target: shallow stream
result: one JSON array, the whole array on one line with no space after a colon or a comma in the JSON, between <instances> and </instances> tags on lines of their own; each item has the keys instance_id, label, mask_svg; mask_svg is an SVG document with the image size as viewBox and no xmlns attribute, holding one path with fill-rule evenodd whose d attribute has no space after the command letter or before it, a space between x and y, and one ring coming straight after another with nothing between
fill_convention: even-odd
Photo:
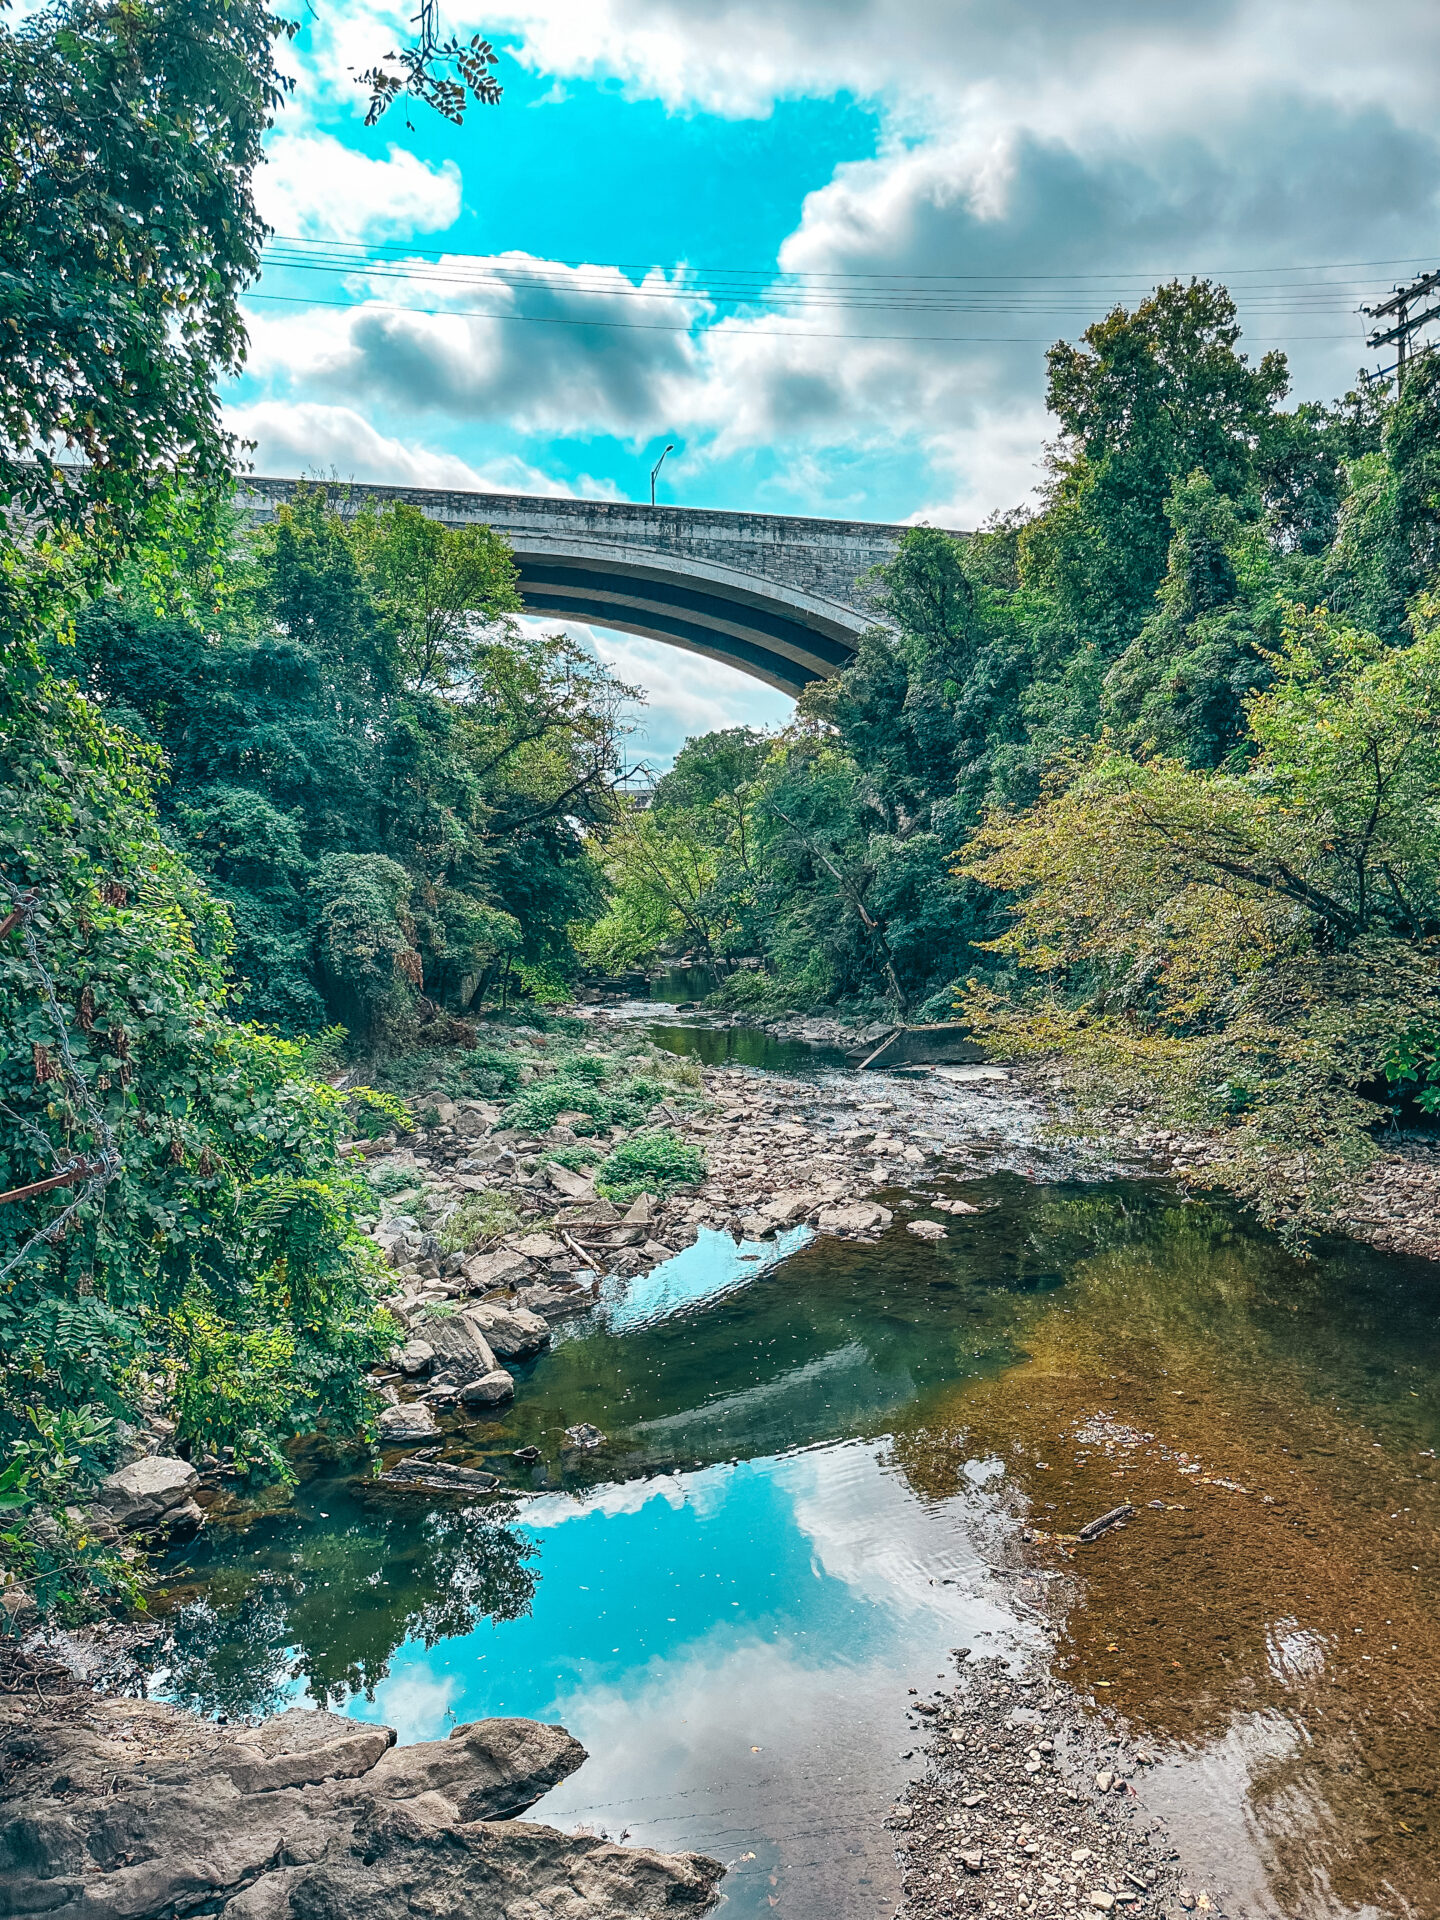
<instances>
[{"instance_id":1,"label":"shallow stream","mask_svg":"<svg viewBox=\"0 0 1440 1920\"><path fill-rule=\"evenodd\" d=\"M409 1742L492 1712L564 1721L592 1757L534 1816L727 1860L727 1912L844 1919L893 1911L898 1886L884 1816L914 1768L905 1689L935 1687L955 1646L998 1652L1041 1645L1041 1614L1059 1619L1055 1658L1068 1681L1142 1730L1162 1756L1149 1795L1229 1913L1298 1916L1440 1912L1435 1790L1440 1750L1440 1505L1433 1452L1440 1443L1440 1276L1346 1246L1303 1265L1228 1213L1153 1183L1036 1185L1008 1172L964 1186L980 1212L947 1220L949 1239L923 1245L897 1223L877 1245L790 1235L745 1247L714 1233L646 1277L609 1284L594 1313L557 1329L554 1350L520 1372L514 1407L457 1431L448 1456L501 1471L510 1497L500 1506L431 1508L375 1493L335 1464L307 1476L292 1503L242 1527L217 1526L170 1562L172 1643L158 1688L211 1710L249 1714L304 1700L391 1725ZM1131 1525L1072 1555L1043 1536L1068 1533L1125 1497L1141 1510ZM589 1453L568 1448L563 1430L584 1420L607 1436Z\"/></svg>"}]
</instances>

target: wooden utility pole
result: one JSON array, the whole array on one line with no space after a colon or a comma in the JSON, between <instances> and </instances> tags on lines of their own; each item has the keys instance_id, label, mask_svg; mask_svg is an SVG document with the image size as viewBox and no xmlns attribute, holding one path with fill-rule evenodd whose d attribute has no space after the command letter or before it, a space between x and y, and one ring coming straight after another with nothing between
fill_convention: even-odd
<instances>
[{"instance_id":1,"label":"wooden utility pole","mask_svg":"<svg viewBox=\"0 0 1440 1920\"><path fill-rule=\"evenodd\" d=\"M1397 392L1403 389L1409 366L1414 357L1410 344L1412 336L1432 320L1440 317L1440 301L1418 314L1411 314L1412 307L1440 286L1440 269L1424 275L1405 286L1395 288L1388 300L1373 306L1363 306L1360 311L1373 320L1394 319L1390 328L1378 328L1368 336L1367 345L1376 350L1392 343L1396 345L1397 357L1395 365Z\"/></svg>"}]
</instances>

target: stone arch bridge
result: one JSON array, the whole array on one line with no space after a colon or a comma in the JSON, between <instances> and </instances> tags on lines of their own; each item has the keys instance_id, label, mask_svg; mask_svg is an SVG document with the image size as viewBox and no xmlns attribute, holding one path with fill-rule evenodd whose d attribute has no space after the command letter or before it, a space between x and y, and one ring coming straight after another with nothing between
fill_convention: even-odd
<instances>
[{"instance_id":1,"label":"stone arch bridge","mask_svg":"<svg viewBox=\"0 0 1440 1920\"><path fill-rule=\"evenodd\" d=\"M495 493L357 485L345 488L351 507L404 500L448 526L491 525L513 546L526 612L596 624L659 640L729 664L793 696L814 679L831 676L846 667L864 631L879 622L869 570L892 557L904 528L885 524ZM269 519L301 482L249 477L239 482L237 504L251 520Z\"/></svg>"}]
</instances>

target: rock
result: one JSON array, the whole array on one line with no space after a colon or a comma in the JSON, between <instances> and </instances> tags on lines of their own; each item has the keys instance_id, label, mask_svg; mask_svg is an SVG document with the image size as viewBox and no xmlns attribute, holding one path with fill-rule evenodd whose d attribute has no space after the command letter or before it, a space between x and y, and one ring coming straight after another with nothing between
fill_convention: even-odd
<instances>
[{"instance_id":1,"label":"rock","mask_svg":"<svg viewBox=\"0 0 1440 1920\"><path fill-rule=\"evenodd\" d=\"M38 1621L39 1615L37 1604L30 1593L20 1584L11 1584L0 1590L0 1631L13 1636L23 1635Z\"/></svg>"},{"instance_id":2,"label":"rock","mask_svg":"<svg viewBox=\"0 0 1440 1920\"><path fill-rule=\"evenodd\" d=\"M889 1226L893 1217L890 1210L873 1202L856 1202L821 1208L817 1221L819 1232L835 1234L861 1233L879 1230Z\"/></svg>"},{"instance_id":3,"label":"rock","mask_svg":"<svg viewBox=\"0 0 1440 1920\"><path fill-rule=\"evenodd\" d=\"M550 1329L543 1317L524 1308L508 1308L486 1303L467 1309L463 1317L477 1332L495 1355L507 1359L521 1359L537 1353L550 1343Z\"/></svg>"},{"instance_id":4,"label":"rock","mask_svg":"<svg viewBox=\"0 0 1440 1920\"><path fill-rule=\"evenodd\" d=\"M1095 1788L1102 1793L1108 1793L1114 1784L1115 1776L1110 1771L1101 1771L1095 1777Z\"/></svg>"},{"instance_id":5,"label":"rock","mask_svg":"<svg viewBox=\"0 0 1440 1920\"><path fill-rule=\"evenodd\" d=\"M190 1502L199 1485L199 1475L189 1462L158 1455L138 1459L107 1476L97 1489L97 1502L117 1526L134 1531L167 1526L171 1516Z\"/></svg>"},{"instance_id":6,"label":"rock","mask_svg":"<svg viewBox=\"0 0 1440 1920\"><path fill-rule=\"evenodd\" d=\"M629 1226L649 1226L654 1216L655 1203L651 1195L642 1192L631 1204L622 1218L622 1224Z\"/></svg>"},{"instance_id":7,"label":"rock","mask_svg":"<svg viewBox=\"0 0 1440 1920\"><path fill-rule=\"evenodd\" d=\"M497 1359L481 1328L473 1319L473 1309L465 1312L427 1313L418 1323L425 1339L433 1348L438 1360L453 1364L461 1377L469 1378L493 1371ZM412 1329L418 1324L412 1321Z\"/></svg>"},{"instance_id":8,"label":"rock","mask_svg":"<svg viewBox=\"0 0 1440 1920\"><path fill-rule=\"evenodd\" d=\"M746 1240L759 1240L774 1231L774 1223L757 1212L748 1212L741 1215L739 1222L739 1230Z\"/></svg>"},{"instance_id":9,"label":"rock","mask_svg":"<svg viewBox=\"0 0 1440 1920\"><path fill-rule=\"evenodd\" d=\"M661 1242L648 1239L641 1248L642 1261L655 1266L675 1257L675 1250Z\"/></svg>"},{"instance_id":10,"label":"rock","mask_svg":"<svg viewBox=\"0 0 1440 1920\"><path fill-rule=\"evenodd\" d=\"M294 1710L260 1726L223 1727L151 1701L97 1696L83 1715L41 1722L10 1755L0 1850L5 1912L63 1914L66 1920L130 1920L203 1911L234 1920L392 1920L396 1914L423 1913L435 1920L497 1920L501 1914L573 1914L580 1920L661 1920L680 1911L698 1914L712 1903L723 1869L704 1857L623 1848L590 1835L572 1836L515 1818L576 1769L586 1754L562 1727L501 1718L458 1727L449 1739L396 1748L393 1732L321 1712Z\"/></svg>"},{"instance_id":11,"label":"rock","mask_svg":"<svg viewBox=\"0 0 1440 1920\"><path fill-rule=\"evenodd\" d=\"M937 1242L947 1237L947 1229L938 1222L923 1219L907 1222L907 1231L919 1239L929 1242Z\"/></svg>"},{"instance_id":12,"label":"rock","mask_svg":"<svg viewBox=\"0 0 1440 1920\"><path fill-rule=\"evenodd\" d=\"M244 1794L268 1792L367 1773L395 1741L395 1731L386 1727L359 1727L355 1721L331 1714L296 1708L262 1724L248 1739L240 1735L227 1765L231 1782Z\"/></svg>"},{"instance_id":13,"label":"rock","mask_svg":"<svg viewBox=\"0 0 1440 1920\"><path fill-rule=\"evenodd\" d=\"M593 1303L594 1295L591 1285L572 1282L560 1282L553 1285L537 1285L523 1289L516 1297L517 1306L550 1319L587 1311Z\"/></svg>"},{"instance_id":14,"label":"rock","mask_svg":"<svg viewBox=\"0 0 1440 1920\"><path fill-rule=\"evenodd\" d=\"M430 1370L435 1361L435 1350L428 1342L421 1340L411 1340L399 1351L398 1364L401 1372L412 1377L422 1375Z\"/></svg>"},{"instance_id":15,"label":"rock","mask_svg":"<svg viewBox=\"0 0 1440 1920\"><path fill-rule=\"evenodd\" d=\"M443 1126L452 1125L456 1117L457 1109L454 1102L444 1097L433 1101L433 1108L435 1115L435 1124Z\"/></svg>"},{"instance_id":16,"label":"rock","mask_svg":"<svg viewBox=\"0 0 1440 1920\"><path fill-rule=\"evenodd\" d=\"M576 1226L609 1225L620 1221L621 1215L615 1205L601 1197L583 1204L567 1215L567 1225Z\"/></svg>"},{"instance_id":17,"label":"rock","mask_svg":"<svg viewBox=\"0 0 1440 1920\"><path fill-rule=\"evenodd\" d=\"M917 1166L923 1164L927 1156L923 1150L912 1143L905 1146L903 1150L902 1157L907 1164Z\"/></svg>"},{"instance_id":18,"label":"rock","mask_svg":"<svg viewBox=\"0 0 1440 1920\"><path fill-rule=\"evenodd\" d=\"M594 1181L555 1162L548 1162L545 1171L551 1187L564 1196L579 1201L587 1201L595 1197Z\"/></svg>"},{"instance_id":19,"label":"rock","mask_svg":"<svg viewBox=\"0 0 1440 1920\"><path fill-rule=\"evenodd\" d=\"M452 1493L480 1493L492 1491L499 1485L498 1476L483 1470L468 1468L429 1457L436 1449L401 1460L370 1484L374 1486L400 1487Z\"/></svg>"},{"instance_id":20,"label":"rock","mask_svg":"<svg viewBox=\"0 0 1440 1920\"><path fill-rule=\"evenodd\" d=\"M979 1850L961 1851L960 1858L963 1866L967 1872L977 1874L984 1870L984 1859L983 1852Z\"/></svg>"},{"instance_id":21,"label":"rock","mask_svg":"<svg viewBox=\"0 0 1440 1920\"><path fill-rule=\"evenodd\" d=\"M504 1243L508 1250L529 1260L544 1261L561 1255L565 1250L562 1243L552 1235L544 1232L535 1232L509 1239Z\"/></svg>"},{"instance_id":22,"label":"rock","mask_svg":"<svg viewBox=\"0 0 1440 1920\"><path fill-rule=\"evenodd\" d=\"M761 1215L774 1227L784 1227L803 1219L812 1209L813 1197L809 1190L792 1189L776 1195L773 1199L760 1208Z\"/></svg>"},{"instance_id":23,"label":"rock","mask_svg":"<svg viewBox=\"0 0 1440 1920\"><path fill-rule=\"evenodd\" d=\"M522 1254L504 1248L490 1253L474 1255L465 1262L463 1273L468 1285L477 1292L509 1284L529 1275L532 1263Z\"/></svg>"},{"instance_id":24,"label":"rock","mask_svg":"<svg viewBox=\"0 0 1440 1920\"><path fill-rule=\"evenodd\" d=\"M408 1403L385 1408L378 1417L377 1426L382 1443L391 1443L438 1438L439 1429L429 1408L421 1403Z\"/></svg>"},{"instance_id":25,"label":"rock","mask_svg":"<svg viewBox=\"0 0 1440 1920\"><path fill-rule=\"evenodd\" d=\"M584 1450L592 1450L604 1444L606 1437L599 1429L589 1423L581 1423L565 1430L565 1439L572 1447Z\"/></svg>"},{"instance_id":26,"label":"rock","mask_svg":"<svg viewBox=\"0 0 1440 1920\"><path fill-rule=\"evenodd\" d=\"M498 1368L469 1382L460 1388L458 1397L466 1407L482 1407L498 1405L513 1399L515 1390L513 1377L503 1369Z\"/></svg>"},{"instance_id":27,"label":"rock","mask_svg":"<svg viewBox=\"0 0 1440 1920\"><path fill-rule=\"evenodd\" d=\"M1100 1889L1091 1891L1088 1896L1088 1900L1091 1907L1107 1911L1112 1909L1115 1904L1115 1897L1106 1890Z\"/></svg>"}]
</instances>

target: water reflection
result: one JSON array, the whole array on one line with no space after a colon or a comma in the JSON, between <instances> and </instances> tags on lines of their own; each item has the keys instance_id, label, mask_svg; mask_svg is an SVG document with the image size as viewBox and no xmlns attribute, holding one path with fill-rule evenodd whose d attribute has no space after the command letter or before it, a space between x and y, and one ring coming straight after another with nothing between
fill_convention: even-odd
<instances>
[{"instance_id":1,"label":"water reflection","mask_svg":"<svg viewBox=\"0 0 1440 1920\"><path fill-rule=\"evenodd\" d=\"M1080 1582L1058 1653L1066 1676L1135 1723L1162 1755L1150 1792L1238 1911L1295 1916L1440 1910L1432 1821L1440 1737L1440 1638L1431 1598L1439 1571L1440 1291L1434 1272L1343 1247L1303 1265L1217 1207L1188 1204L1158 1185L1038 1189L1010 1176L966 1191L992 1203L930 1247L896 1226L878 1247L796 1235L784 1256L710 1235L648 1280L615 1289L523 1376L513 1409L452 1434L455 1456L488 1460L507 1474L514 1508L426 1516L378 1509L337 1471L308 1483L294 1511L175 1556L186 1586L170 1685L186 1697L233 1711L300 1694L429 1738L456 1719L503 1710L565 1720L594 1754L543 1813L739 1861L730 1899L740 1912L873 1913L893 1888L880 1816L902 1774L904 1687L933 1684L949 1645L1002 1646L1022 1631L985 1578L985 1562L1019 1513L1043 1534L1064 1534L1127 1497L1139 1518L1077 1554L1036 1546ZM569 1450L563 1429L585 1419L607 1435L594 1454ZM542 1452L533 1469L511 1458L526 1443Z\"/></svg>"}]
</instances>

